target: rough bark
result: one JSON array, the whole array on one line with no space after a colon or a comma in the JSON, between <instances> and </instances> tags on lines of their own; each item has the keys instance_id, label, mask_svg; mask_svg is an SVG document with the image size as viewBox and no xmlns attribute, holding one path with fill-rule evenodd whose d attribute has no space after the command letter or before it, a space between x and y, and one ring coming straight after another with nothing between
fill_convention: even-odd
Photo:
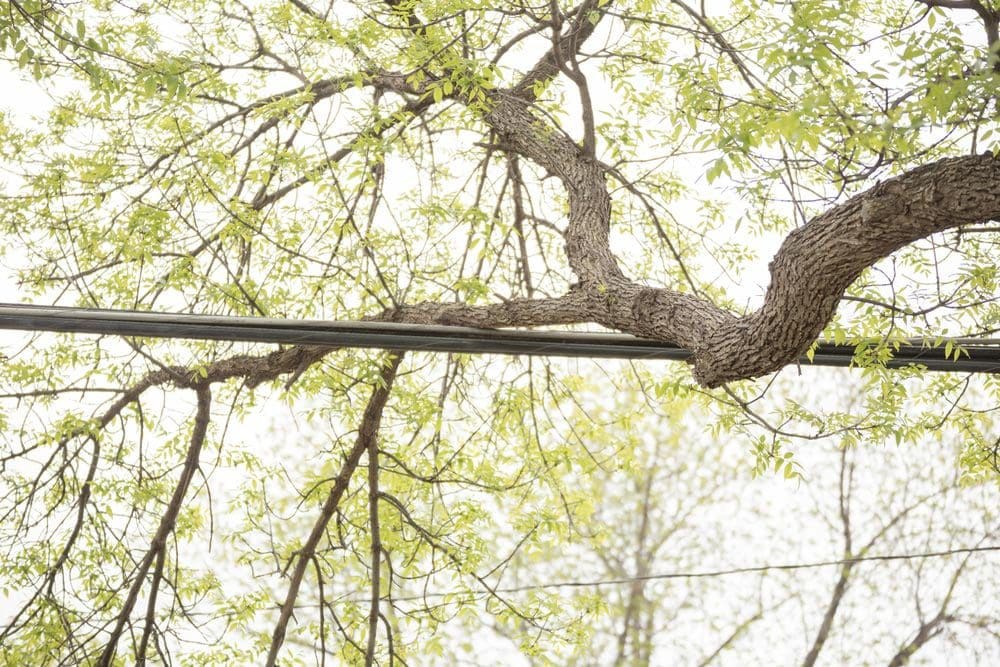
<instances>
[{"instance_id":1,"label":"rough bark","mask_svg":"<svg viewBox=\"0 0 1000 667\"><path fill-rule=\"evenodd\" d=\"M547 299L512 299L499 303L483 305L470 305L462 303L448 303L426 302L400 306L370 319L420 324L437 324L486 328L539 326L578 323L585 320L581 317L590 307L591 299L584 291L575 290L562 297Z\"/></svg>"},{"instance_id":2,"label":"rough bark","mask_svg":"<svg viewBox=\"0 0 1000 667\"><path fill-rule=\"evenodd\" d=\"M498 93L494 98L494 106L485 118L496 132L504 147L526 157L560 179L566 188L569 196L569 210L567 230L565 234L567 256L571 267L583 284L594 287L601 283L607 284L622 281L624 277L610 249L609 242L611 202L602 167L559 129L544 123L532 113L527 102L511 93Z\"/></svg>"},{"instance_id":3,"label":"rough bark","mask_svg":"<svg viewBox=\"0 0 1000 667\"><path fill-rule=\"evenodd\" d=\"M573 30L510 90L495 92L486 120L506 148L535 162L563 182L570 202L565 238L568 263L579 280L579 292L535 306L522 302L518 307L522 313L536 307L559 310L558 322L596 322L614 329L679 344L692 350L695 380L708 387L771 373L796 360L807 349L831 319L845 290L867 267L909 243L950 228L981 223L1000 216L1000 163L991 155L956 157L931 163L880 184L817 217L789 234L770 264L771 282L761 308L741 318L702 298L672 290L647 288L626 278L610 249L609 236L612 203L603 168L559 128L540 120L531 110L534 84L558 76L561 66L592 32L595 22L585 21ZM493 323L482 309L464 312L455 308L438 322L510 327L498 317ZM519 318L517 325L531 324Z\"/></svg>"},{"instance_id":4,"label":"rough bark","mask_svg":"<svg viewBox=\"0 0 1000 667\"><path fill-rule=\"evenodd\" d=\"M881 184L828 211L789 234L770 264L771 282L760 310L711 330L694 358L696 379L708 386L769 373L795 360L813 342L832 317L845 290L867 267L906 245L937 232L963 225L979 224L1000 216L1000 163L991 154L946 159L920 167Z\"/></svg>"},{"instance_id":5,"label":"rough bark","mask_svg":"<svg viewBox=\"0 0 1000 667\"><path fill-rule=\"evenodd\" d=\"M560 306L562 323L590 321L633 334L675 343L693 350L694 378L707 387L770 373L799 358L831 319L845 290L867 267L911 242L951 228L982 223L1000 216L1000 162L990 154L943 159L884 182L831 209L789 234L770 264L771 281L762 307L741 318L702 298L667 289L647 288L625 277L611 251L609 241L611 202L601 166L587 157L571 139L540 122L521 98L501 95L487 119L507 147L539 164L565 183L570 207L566 237L567 260L580 281L580 292L571 301L547 300L548 307ZM459 311L450 312L447 320L471 324ZM488 316L475 324L490 327ZM526 311L533 307L524 302L518 307ZM582 302L587 310L572 312Z\"/></svg>"},{"instance_id":6,"label":"rough bark","mask_svg":"<svg viewBox=\"0 0 1000 667\"><path fill-rule=\"evenodd\" d=\"M543 119L532 108L538 86L557 77L604 17L604 9L587 0L564 17L573 19L547 53L510 89L492 91L488 112L482 117L497 136L497 147L530 160L560 180L568 195L569 209L564 238L568 264L578 280L567 294L556 298L511 300L487 305L421 303L401 306L372 318L405 322L449 324L488 328L594 323L639 336L675 343L691 350L695 380L708 387L769 374L798 359L832 318L845 290L866 268L904 246L936 232L1000 218L1000 163L990 154L942 159L888 180L818 216L789 234L770 264L771 281L760 309L740 317L701 297L669 289L652 288L626 277L610 247L611 196L605 180L605 168L559 127ZM398 75L386 73L371 76L372 84L403 94L427 93L409 88ZM302 356L302 369L322 356L320 349L288 353L262 373L260 379L273 377L275 366L287 367L293 354ZM451 99L468 104L457 92Z\"/></svg>"}]
</instances>

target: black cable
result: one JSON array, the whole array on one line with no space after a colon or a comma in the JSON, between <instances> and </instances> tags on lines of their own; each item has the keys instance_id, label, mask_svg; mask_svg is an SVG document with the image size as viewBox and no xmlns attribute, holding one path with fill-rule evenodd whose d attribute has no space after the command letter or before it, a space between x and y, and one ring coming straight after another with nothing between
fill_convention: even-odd
<instances>
[{"instance_id":1,"label":"black cable","mask_svg":"<svg viewBox=\"0 0 1000 667\"><path fill-rule=\"evenodd\" d=\"M638 338L630 335L552 331L502 330L383 322L301 320L180 314L0 303L0 329L148 337L313 345L333 348L346 347L413 350L418 351L654 360L687 360L691 355L690 351L668 343ZM1000 345L963 345L960 359L946 358L944 350L919 341L912 341L893 352L894 356L886 365L893 369L917 363L933 371L988 373L1000 372ZM821 342L810 360L804 356L799 360L802 365L846 367L852 365L856 347Z\"/></svg>"}]
</instances>

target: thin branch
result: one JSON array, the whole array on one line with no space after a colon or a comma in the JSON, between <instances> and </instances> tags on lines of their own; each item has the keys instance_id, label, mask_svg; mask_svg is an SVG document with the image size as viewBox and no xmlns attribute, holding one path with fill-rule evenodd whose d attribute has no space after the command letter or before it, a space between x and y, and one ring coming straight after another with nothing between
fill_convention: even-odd
<instances>
[{"instance_id":1,"label":"thin branch","mask_svg":"<svg viewBox=\"0 0 1000 667\"><path fill-rule=\"evenodd\" d=\"M170 501L161 519L160 524L143 559L136 570L133 581L98 663L102 667L110 667L114 659L118 641L130 616L145 581L146 575L155 560L161 562L160 555L166 548L168 538L172 534L187 491L191 481L200 464L200 453L205 441L210 418L211 394L207 384L196 386L197 400L197 409L190 443L180 476ZM156 592L163 573L159 566L154 577L151 597L155 600ZM145 660L145 656L141 654L136 657L141 665ZM145 651L146 642L144 638L141 647Z\"/></svg>"},{"instance_id":2,"label":"thin branch","mask_svg":"<svg viewBox=\"0 0 1000 667\"><path fill-rule=\"evenodd\" d=\"M272 639L265 663L266 667L275 667L278 654L285 637L287 627L295 607L295 601L307 567L316 551L328 523L337 509L363 454L376 442L384 408L388 399L402 356L402 352L395 352L383 366L379 383L373 391L363 414L356 441L349 453L323 505L306 542L293 556L295 566L291 575L286 597L280 609L279 616L272 634Z\"/></svg>"},{"instance_id":3,"label":"thin branch","mask_svg":"<svg viewBox=\"0 0 1000 667\"><path fill-rule=\"evenodd\" d=\"M371 549L371 597L368 624L367 646L365 656L365 667L372 667L375 661L376 643L379 619L381 552L382 548L380 536L379 509L379 476L378 443L377 438L373 437L367 441L369 518Z\"/></svg>"}]
</instances>

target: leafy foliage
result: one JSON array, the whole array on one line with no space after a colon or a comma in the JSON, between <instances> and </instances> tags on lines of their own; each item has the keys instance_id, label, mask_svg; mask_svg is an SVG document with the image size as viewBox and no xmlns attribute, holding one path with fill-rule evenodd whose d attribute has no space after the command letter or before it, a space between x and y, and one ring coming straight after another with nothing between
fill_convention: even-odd
<instances>
[{"instance_id":1,"label":"leafy foliage","mask_svg":"<svg viewBox=\"0 0 1000 667\"><path fill-rule=\"evenodd\" d=\"M461 0L314 3L296 0L53 3L23 0L0 11L0 47L11 68L50 96L43 109L10 108L0 120L0 154L7 177L0 211L5 257L21 300L113 308L299 318L447 321L447 308L499 306L572 294L577 284L565 248L571 193L491 122L504 100L524 99L537 120L526 136L536 142L569 136L609 184L611 251L632 276L742 312L764 289L766 258L786 234L877 181L947 156L996 152L999 70L994 45L983 39L1000 7L974 1L983 12L953 11L930 1L729 0L704 10L681 0L493 5ZM693 491L712 492L718 470L740 469L806 486L814 474L799 454L805 442L830 438L844 448L924 445L946 433L962 443L955 463L965 485L993 490L999 473L995 415L1000 402L998 377L886 370L895 349L916 336L948 358L999 330L997 228L988 223L933 235L875 264L850 287L824 338L856 346L855 371L821 372L807 367L710 391L698 387L684 368L412 354L399 363L392 355L219 343L42 335L10 343L0 376L4 388L0 458L0 595L14 610L0 634L0 655L9 664L124 664L146 660L200 665L257 662L271 651L298 662L310 651L351 665L461 654L443 639L457 625L477 633L488 621L531 660L583 659L597 619L614 607L597 594L563 598L546 589L515 597L498 592L510 572L563 551L607 548L605 494L633 483L682 446L702 448L693 463L675 466ZM735 442L744 456L714 454L700 439ZM614 310L614 291L604 290L599 308ZM807 389L829 381L823 396Z\"/></svg>"}]
</instances>

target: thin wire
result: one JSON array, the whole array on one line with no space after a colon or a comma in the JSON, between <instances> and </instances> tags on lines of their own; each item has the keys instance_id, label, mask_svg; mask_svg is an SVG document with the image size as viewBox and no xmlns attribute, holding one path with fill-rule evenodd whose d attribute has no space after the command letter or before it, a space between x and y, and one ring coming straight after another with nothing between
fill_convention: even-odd
<instances>
[{"instance_id":1,"label":"thin wire","mask_svg":"<svg viewBox=\"0 0 1000 667\"><path fill-rule=\"evenodd\" d=\"M767 572L771 570L786 571L848 565L873 561L887 561L934 558L963 554L1000 551L1000 545L992 545L906 554L862 556L852 558L803 563L767 565L705 571L664 573L640 576L586 581L566 581L495 588L487 591L457 592L444 593L438 592L429 592L423 595L405 596L393 596L393 601L415 601L424 599L466 595L471 598L501 594L560 588L579 588L629 584L639 582L658 580L711 578L741 574Z\"/></svg>"}]
</instances>

